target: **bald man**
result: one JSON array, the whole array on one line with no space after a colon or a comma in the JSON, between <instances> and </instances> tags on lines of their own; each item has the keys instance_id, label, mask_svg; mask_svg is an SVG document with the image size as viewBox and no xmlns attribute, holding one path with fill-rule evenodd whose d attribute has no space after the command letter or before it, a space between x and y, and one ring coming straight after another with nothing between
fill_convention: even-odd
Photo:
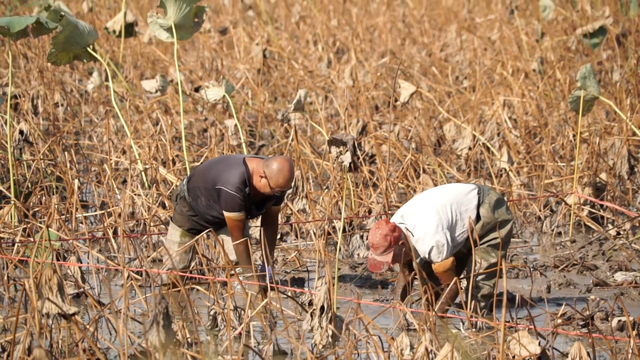
<instances>
[{"instance_id":1,"label":"bald man","mask_svg":"<svg viewBox=\"0 0 640 360\"><path fill-rule=\"evenodd\" d=\"M192 170L190 174L171 195L174 211L165 242L167 253L164 257L164 270L183 270L190 265L193 255L192 239L211 228L224 244L224 248L231 262L243 273L254 273L250 249L248 220L261 216L261 224L269 255L265 261L266 267L270 268L274 253L278 231L278 220L281 206L287 191L291 188L294 176L294 166L292 160L286 156L267 157L250 155L224 155L206 161ZM264 280L264 276L257 276L254 281ZM167 276L163 274L162 282L167 282Z\"/></svg>"}]
</instances>

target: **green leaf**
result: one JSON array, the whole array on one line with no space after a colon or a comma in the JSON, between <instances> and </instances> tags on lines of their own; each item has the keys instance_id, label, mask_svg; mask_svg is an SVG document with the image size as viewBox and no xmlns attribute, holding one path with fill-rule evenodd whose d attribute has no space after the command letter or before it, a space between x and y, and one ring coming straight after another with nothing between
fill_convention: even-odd
<instances>
[{"instance_id":1,"label":"green leaf","mask_svg":"<svg viewBox=\"0 0 640 360\"><path fill-rule=\"evenodd\" d=\"M629 17L633 18L637 16L639 11L639 9L638 0L631 0L630 5L629 13Z\"/></svg>"},{"instance_id":2,"label":"green leaf","mask_svg":"<svg viewBox=\"0 0 640 360\"><path fill-rule=\"evenodd\" d=\"M74 16L68 9L65 5L60 3L56 3L56 4L52 6L47 8L47 10L42 12L40 16L46 17L49 20L58 24L62 21L65 16L69 16L74 17Z\"/></svg>"},{"instance_id":3,"label":"green leaf","mask_svg":"<svg viewBox=\"0 0 640 360\"><path fill-rule=\"evenodd\" d=\"M602 43L606 37L608 33L607 26L611 25L614 20L610 17L606 17L606 18L598 20L580 28L576 30L576 35L581 36L584 44L594 50L596 50Z\"/></svg>"},{"instance_id":4,"label":"green leaf","mask_svg":"<svg viewBox=\"0 0 640 360\"><path fill-rule=\"evenodd\" d=\"M163 17L153 10L148 13L148 19L149 30L158 38L166 42L172 42L174 39L172 25L174 23L177 40L181 41L190 39L202 27L204 20L204 16L208 8L207 6L194 6L200 0L160 0L158 6L164 10L165 16Z\"/></svg>"},{"instance_id":5,"label":"green leaf","mask_svg":"<svg viewBox=\"0 0 640 360\"><path fill-rule=\"evenodd\" d=\"M582 38L585 45L595 50L601 45L608 33L607 27L603 26L599 26L595 31L588 33L582 35Z\"/></svg>"},{"instance_id":6,"label":"green leaf","mask_svg":"<svg viewBox=\"0 0 640 360\"><path fill-rule=\"evenodd\" d=\"M591 112L597 100L601 94L600 86L596 78L592 65L589 63L582 66L579 71L576 78L579 86L569 95L569 105L572 111L579 115L580 111L580 104L581 92L584 91L582 109L583 116Z\"/></svg>"},{"instance_id":7,"label":"green leaf","mask_svg":"<svg viewBox=\"0 0 640 360\"><path fill-rule=\"evenodd\" d=\"M56 241L60 239L60 234L55 231L51 229L45 229L47 230L43 230L34 236L35 241L36 240L49 240ZM54 243L54 247L60 247L59 243Z\"/></svg>"},{"instance_id":8,"label":"green leaf","mask_svg":"<svg viewBox=\"0 0 640 360\"><path fill-rule=\"evenodd\" d=\"M14 16L8 17L0 18L0 36L6 37L16 41L30 37L36 38L42 36L50 34L57 28L57 24L39 16Z\"/></svg>"},{"instance_id":9,"label":"green leaf","mask_svg":"<svg viewBox=\"0 0 640 360\"><path fill-rule=\"evenodd\" d=\"M29 243L26 247L25 252L25 256L30 257L32 256L38 259L46 260L52 260L53 250L60 248L60 241L56 241L60 239L60 234L55 231L51 229L45 229L40 232L34 236L35 242ZM46 259L43 257L49 252Z\"/></svg>"},{"instance_id":10,"label":"green leaf","mask_svg":"<svg viewBox=\"0 0 640 360\"><path fill-rule=\"evenodd\" d=\"M90 62L97 59L90 53L86 50L98 39L98 34L92 26L71 16L60 13L60 18L59 27L62 29L54 35L51 42L51 48L48 53L47 57L47 61L52 64L57 66L66 65L76 61Z\"/></svg>"},{"instance_id":11,"label":"green leaf","mask_svg":"<svg viewBox=\"0 0 640 360\"><path fill-rule=\"evenodd\" d=\"M64 12L65 14L73 16L73 14L69 8L61 1L45 0L41 0L39 5L35 7L34 12L31 14L35 16L47 17L48 13L53 10L57 12Z\"/></svg>"},{"instance_id":12,"label":"green leaf","mask_svg":"<svg viewBox=\"0 0 640 360\"><path fill-rule=\"evenodd\" d=\"M555 5L553 1L551 0L539 0L539 8L542 19L547 20L551 19L553 15L553 13L555 9Z\"/></svg>"}]
</instances>

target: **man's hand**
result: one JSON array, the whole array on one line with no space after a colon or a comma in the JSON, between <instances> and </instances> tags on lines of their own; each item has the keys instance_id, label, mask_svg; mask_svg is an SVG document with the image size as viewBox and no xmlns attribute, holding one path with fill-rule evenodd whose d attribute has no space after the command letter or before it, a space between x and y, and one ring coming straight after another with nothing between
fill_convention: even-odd
<instances>
[{"instance_id":1,"label":"man's hand","mask_svg":"<svg viewBox=\"0 0 640 360\"><path fill-rule=\"evenodd\" d=\"M441 262L437 263L433 263L432 266L433 271L436 276L444 286L448 286L457 276L456 271L456 261L455 257L451 257Z\"/></svg>"},{"instance_id":2,"label":"man's hand","mask_svg":"<svg viewBox=\"0 0 640 360\"><path fill-rule=\"evenodd\" d=\"M225 213L224 214L231 240L233 244L234 250L238 264L243 274L253 274L253 276L244 277L245 280L256 282L264 282L255 273L251 255L249 238L244 236L244 232L246 224L246 218L244 213ZM256 292L265 292L262 286L252 284L246 287Z\"/></svg>"},{"instance_id":3,"label":"man's hand","mask_svg":"<svg viewBox=\"0 0 640 360\"><path fill-rule=\"evenodd\" d=\"M444 313L447 307L451 306L455 301L459 294L458 284L451 285L457 277L456 270L456 261L455 257L450 257L450 258L438 263L431 264L434 273L444 287L443 293L438 300L438 305L436 308L436 313Z\"/></svg>"}]
</instances>

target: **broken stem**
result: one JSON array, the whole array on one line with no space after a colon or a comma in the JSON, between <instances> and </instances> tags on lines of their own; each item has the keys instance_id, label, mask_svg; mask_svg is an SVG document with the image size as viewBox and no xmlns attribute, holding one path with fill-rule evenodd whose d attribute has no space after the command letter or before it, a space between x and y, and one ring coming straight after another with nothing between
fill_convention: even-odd
<instances>
[{"instance_id":1,"label":"broken stem","mask_svg":"<svg viewBox=\"0 0 640 360\"><path fill-rule=\"evenodd\" d=\"M598 96L600 100L601 100L606 103L610 106L625 120L635 133L636 135L640 137L640 132L623 113L609 100L603 97L599 96Z\"/></svg>"},{"instance_id":2,"label":"broken stem","mask_svg":"<svg viewBox=\"0 0 640 360\"><path fill-rule=\"evenodd\" d=\"M17 217L15 203L15 184L13 166L13 154L12 150L11 127L11 102L12 80L13 82L12 73L12 59L11 42L10 38L7 42L8 46L8 63L9 61L8 78L7 103L7 123L6 127L7 131L7 148L9 164L10 180L11 204L11 221L12 227L16 225Z\"/></svg>"},{"instance_id":3,"label":"broken stem","mask_svg":"<svg viewBox=\"0 0 640 360\"><path fill-rule=\"evenodd\" d=\"M577 185L578 171L579 152L581 131L581 125L583 110L583 106L584 92L585 91L581 90L579 117L577 133L576 145L574 165L574 175L572 191L571 211L570 218L569 238L571 238L573 232L574 214L574 205L577 198L575 194Z\"/></svg>"},{"instance_id":4,"label":"broken stem","mask_svg":"<svg viewBox=\"0 0 640 360\"><path fill-rule=\"evenodd\" d=\"M334 276L334 291L333 308L335 313L337 310L337 300L338 278L338 269L340 250L341 243L344 224L345 212L345 208L347 188L347 182L351 181L347 170L347 166L343 166L344 171L343 186L343 194L341 212L341 218L340 227L338 235L338 241L336 251L335 269Z\"/></svg>"},{"instance_id":5,"label":"broken stem","mask_svg":"<svg viewBox=\"0 0 640 360\"><path fill-rule=\"evenodd\" d=\"M236 115L236 113L232 102L230 98L226 92L224 92L224 95L228 102L231 108L234 119L238 128L244 153L245 155L249 152L247 152L246 143L244 138L242 129L239 121Z\"/></svg>"},{"instance_id":6,"label":"broken stem","mask_svg":"<svg viewBox=\"0 0 640 360\"><path fill-rule=\"evenodd\" d=\"M174 57L179 94L180 114L181 126L181 130L182 144L187 173L188 175L190 172L190 168L187 153L185 134L184 117L184 110L182 90L181 82L181 78L178 59L178 44L177 35L174 22L171 24L172 28L174 41Z\"/></svg>"},{"instance_id":7,"label":"broken stem","mask_svg":"<svg viewBox=\"0 0 640 360\"><path fill-rule=\"evenodd\" d=\"M121 41L120 48L119 63L122 64L122 58L124 49L125 35L126 17L127 13L126 8L127 4L127 0L122 0L122 13L123 19L121 29Z\"/></svg>"},{"instance_id":8,"label":"broken stem","mask_svg":"<svg viewBox=\"0 0 640 360\"><path fill-rule=\"evenodd\" d=\"M91 48L87 48L88 52L90 53L100 61L105 68L107 72L109 82L111 98L112 102L118 116L122 123L126 133L128 136L141 172L145 185L149 190L150 187L146 177L145 171L139 156L139 154L132 137L128 126L116 102L111 73L108 66L106 62L98 53L93 51Z\"/></svg>"}]
</instances>

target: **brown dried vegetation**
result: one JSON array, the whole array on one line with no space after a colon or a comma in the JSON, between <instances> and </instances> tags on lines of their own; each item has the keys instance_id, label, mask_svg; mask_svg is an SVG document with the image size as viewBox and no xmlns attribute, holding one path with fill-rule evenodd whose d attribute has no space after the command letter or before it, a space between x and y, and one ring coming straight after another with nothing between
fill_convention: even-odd
<instances>
[{"instance_id":1,"label":"brown dried vegetation","mask_svg":"<svg viewBox=\"0 0 640 360\"><path fill-rule=\"evenodd\" d=\"M129 0L126 14L117 2L102 0L65 0L72 14L98 29L97 51L110 62L117 102L131 130L151 188L146 187L126 133L112 106L104 68L97 62L56 67L46 63L48 40L42 38L13 44L12 132L7 134L5 116L0 127L0 168L9 169L8 147L11 141L18 220L12 225L9 170L0 172L0 253L1 259L0 354L5 358L126 358L143 346L151 357L166 351L160 335L176 340L171 350L189 358L277 353L281 342L293 358L314 358L318 346L324 355L350 359L375 353L385 358L500 358L544 355L547 351L570 358L638 356L634 342L610 341L587 349L579 343L558 349L554 344L557 333L506 328L496 339L438 332L430 315L397 332L377 325L378 314L406 312L375 307L375 317L360 304L334 299L335 285L342 297L361 298L361 293L333 283L335 265L362 278L366 231L375 218L360 218L394 211L409 198L426 188L450 182L477 182L494 186L512 201L518 225L507 272L509 278L537 278L548 272L579 274L593 279L585 294L596 288L622 286L608 298L613 305L600 303L578 310L572 299L558 311L547 311L545 298L530 306L548 315L545 326L581 331L590 336L601 334L637 338L638 314L629 314L622 300L637 298L640 247L635 218L592 199L609 202L639 213L637 166L640 138L612 107L601 101L581 121L577 190L591 199L572 195L578 118L567 103L581 65L592 63L604 97L614 103L632 125L640 126L638 107L640 68L638 20L621 12L619 0L557 2L543 20L537 2L511 1L270 1L256 0L205 2L209 7L203 27L190 40L179 42L180 75L174 70L173 45L149 35L146 13L156 8L156 0ZM221 154L244 151L232 110L237 113L249 153L265 155L289 154L296 160L296 178L281 217L281 241L276 252L276 268L325 281L316 285L322 297L275 291L267 302L245 298L244 289L232 281L225 288L212 279L189 279L153 302L147 299L160 275L151 271L157 264L147 260L160 248L172 208L168 194L186 174L186 167ZM192 273L210 278L236 280L208 234L198 245ZM204 100L202 89L227 81L235 86L232 102ZM0 12L24 15L35 10L24 1L7 0L0 3ZM6 56L0 57L0 97L6 109L9 73ZM179 75L184 95L185 135L188 159L183 156L177 79ZM47 227L74 241L30 240ZM585 37L604 28L609 32L597 49L586 46ZM123 45L115 25L124 13L130 27ZM509 308L505 318L532 324L532 315L512 314ZM572 238L568 236L572 208L576 219ZM53 265L31 260L49 259L61 262ZM247 300L240 308L230 296ZM518 305L533 300L516 295ZM7 49L7 40L0 37L0 49ZM540 261L526 256L541 253ZM342 249L336 258L337 238Z\"/></svg>"}]
</instances>

